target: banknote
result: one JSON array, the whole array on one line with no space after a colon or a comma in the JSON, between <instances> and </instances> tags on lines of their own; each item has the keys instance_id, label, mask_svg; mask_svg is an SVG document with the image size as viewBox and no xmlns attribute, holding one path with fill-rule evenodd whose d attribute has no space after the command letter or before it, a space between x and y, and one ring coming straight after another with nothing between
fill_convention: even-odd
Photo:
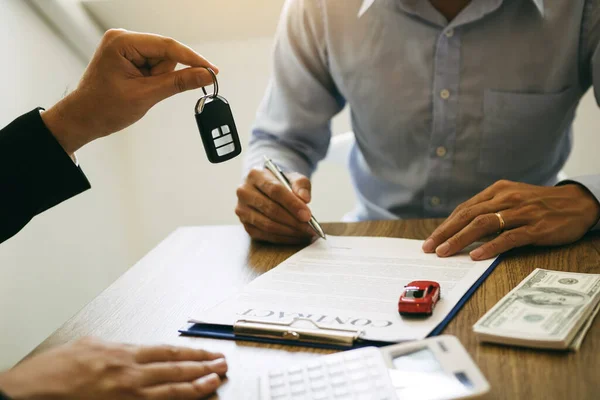
<instances>
[{"instance_id":1,"label":"banknote","mask_svg":"<svg viewBox=\"0 0 600 400\"><path fill-rule=\"evenodd\" d=\"M591 316L600 300L600 275L595 274L575 273L537 269L502 299L474 325L473 329L480 340L498 342L508 344L549 348L569 348L579 333L583 332L582 328ZM583 340L580 334L578 341Z\"/></svg>"},{"instance_id":2,"label":"banknote","mask_svg":"<svg viewBox=\"0 0 600 400\"><path fill-rule=\"evenodd\" d=\"M598 303L582 327L569 345L569 349L574 351L578 351L582 343L596 316L600 311L600 301Z\"/></svg>"}]
</instances>

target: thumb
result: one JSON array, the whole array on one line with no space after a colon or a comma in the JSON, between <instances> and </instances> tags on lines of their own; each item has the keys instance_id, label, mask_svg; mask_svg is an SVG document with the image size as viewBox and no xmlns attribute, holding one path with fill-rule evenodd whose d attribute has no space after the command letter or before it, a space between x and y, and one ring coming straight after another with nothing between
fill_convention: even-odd
<instances>
[{"instance_id":1,"label":"thumb","mask_svg":"<svg viewBox=\"0 0 600 400\"><path fill-rule=\"evenodd\" d=\"M150 92L150 97L157 103L176 94L210 85L213 83L212 76L207 69L200 67L191 67L172 72L144 78L147 82Z\"/></svg>"},{"instance_id":2,"label":"thumb","mask_svg":"<svg viewBox=\"0 0 600 400\"><path fill-rule=\"evenodd\" d=\"M298 173L292 173L287 175L292 183L292 188L294 193L299 197L306 203L309 203L311 200L311 181L305 176Z\"/></svg>"}]
</instances>

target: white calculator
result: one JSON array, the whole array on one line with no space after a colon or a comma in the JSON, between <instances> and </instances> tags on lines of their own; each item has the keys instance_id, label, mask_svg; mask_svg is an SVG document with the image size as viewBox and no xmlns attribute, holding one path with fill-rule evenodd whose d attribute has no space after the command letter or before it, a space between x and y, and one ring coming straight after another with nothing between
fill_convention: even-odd
<instances>
[{"instance_id":1,"label":"white calculator","mask_svg":"<svg viewBox=\"0 0 600 400\"><path fill-rule=\"evenodd\" d=\"M259 387L261 399L278 400L312 399L317 400L333 399L346 400L400 400L406 399L433 400L446 400L478 397L489 391L489 384L458 339L453 336L445 335L428 339L389 346L383 348L367 347L324 356L285 369L273 370L261 375Z\"/></svg>"}]
</instances>

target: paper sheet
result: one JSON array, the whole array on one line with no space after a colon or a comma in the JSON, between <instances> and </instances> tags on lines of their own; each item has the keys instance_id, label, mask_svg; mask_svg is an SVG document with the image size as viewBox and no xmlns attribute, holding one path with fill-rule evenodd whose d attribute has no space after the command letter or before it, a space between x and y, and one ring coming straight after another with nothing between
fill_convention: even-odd
<instances>
[{"instance_id":1,"label":"paper sheet","mask_svg":"<svg viewBox=\"0 0 600 400\"><path fill-rule=\"evenodd\" d=\"M424 254L421 249L422 241L403 239L372 237L342 237L328 236L328 240L319 240L291 257L277 267L257 278L243 289L241 293L195 316L189 321L228 325L232 325L239 319L279 322L290 322L294 317L308 318L323 326L338 328L362 330L362 339L395 342L425 338L447 315L467 291L492 264L493 260L474 262L466 253L448 258L439 258L434 254ZM432 316L427 318L401 317L398 313L398 300L404 286L412 280L435 280L441 285L441 298Z\"/></svg>"}]
</instances>

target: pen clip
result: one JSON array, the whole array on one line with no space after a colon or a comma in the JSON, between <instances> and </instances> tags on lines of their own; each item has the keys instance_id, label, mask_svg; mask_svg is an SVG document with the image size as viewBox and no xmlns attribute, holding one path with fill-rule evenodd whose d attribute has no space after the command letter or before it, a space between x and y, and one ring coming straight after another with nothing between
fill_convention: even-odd
<instances>
[{"instance_id":1,"label":"pen clip","mask_svg":"<svg viewBox=\"0 0 600 400\"><path fill-rule=\"evenodd\" d=\"M280 167L269 158L267 156L263 156L265 161L264 166L268 169L278 177L278 174L281 179L283 179L286 184L291 188L292 186L291 182L289 180Z\"/></svg>"}]
</instances>

